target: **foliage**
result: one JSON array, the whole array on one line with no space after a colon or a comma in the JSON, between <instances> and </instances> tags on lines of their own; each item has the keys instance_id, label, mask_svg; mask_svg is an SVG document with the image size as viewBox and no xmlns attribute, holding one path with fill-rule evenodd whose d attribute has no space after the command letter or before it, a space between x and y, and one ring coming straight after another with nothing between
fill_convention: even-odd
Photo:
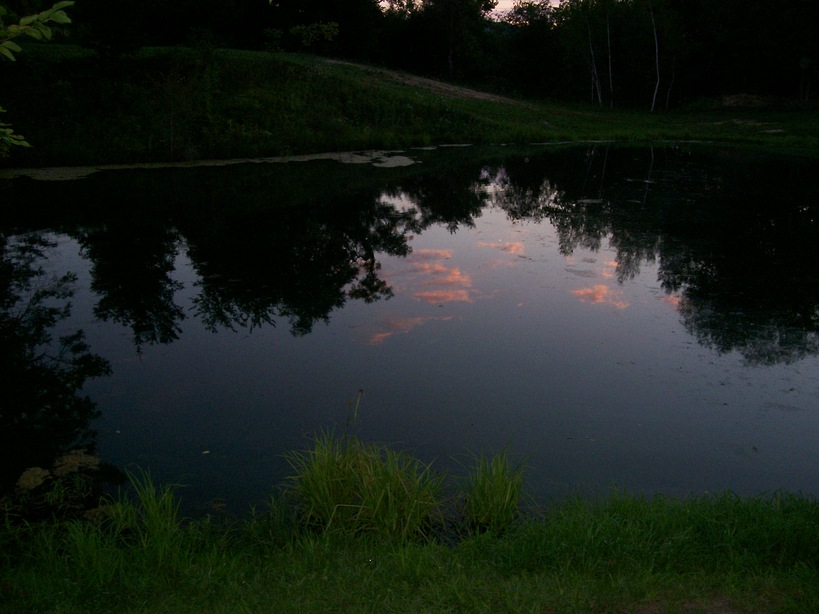
<instances>
[{"instance_id":1,"label":"foliage","mask_svg":"<svg viewBox=\"0 0 819 614\"><path fill-rule=\"evenodd\" d=\"M11 125L4 122L0 122L0 158L5 157L8 153L9 148L13 146L30 147L30 145L23 136L15 133ZM5 109L0 106L0 113L6 113Z\"/></svg>"},{"instance_id":2,"label":"foliage","mask_svg":"<svg viewBox=\"0 0 819 614\"><path fill-rule=\"evenodd\" d=\"M73 40L114 58L150 45L184 45L296 51L308 48L314 53L361 60L541 98L588 101L604 107L670 108L698 98L744 93L809 101L819 59L819 43L812 30L819 17L819 4L812 0L724 0L716 3L697 0L562 0L558 6L546 0L516 0L512 10L501 16L494 13L495 0L284 0L247 2L238 0L149 0L136 4L123 0L85 0L74 9L77 25L72 31ZM32 6L31 0L4 0L19 11ZM50 17L43 11L41 19L64 20L61 8ZM29 26L32 37L46 33L33 22ZM16 47L5 45L0 52L13 55ZM327 27L337 23L337 32Z\"/></svg>"},{"instance_id":3,"label":"foliage","mask_svg":"<svg viewBox=\"0 0 819 614\"><path fill-rule=\"evenodd\" d=\"M383 17L377 0L276 0L269 3L271 5L266 18L268 27L286 33L282 40L284 50L297 51L309 46L312 52L344 57L376 59L380 56L375 44Z\"/></svg>"},{"instance_id":4,"label":"foliage","mask_svg":"<svg viewBox=\"0 0 819 614\"><path fill-rule=\"evenodd\" d=\"M0 56L11 61L16 61L15 55L23 50L13 39L23 36L27 36L36 40L50 40L52 36L52 30L48 23L64 24L71 23L70 19L63 9L73 5L74 1L63 1L55 3L51 8L34 15L23 17L15 24L5 25L4 18L9 12L0 4ZM31 147L22 135L15 134L10 124L0 121L0 158L5 157L12 146ZM0 114L6 111L0 107Z\"/></svg>"},{"instance_id":5,"label":"foliage","mask_svg":"<svg viewBox=\"0 0 819 614\"><path fill-rule=\"evenodd\" d=\"M54 4L51 8L34 15L22 17L17 24L11 24L7 26L3 23L3 17L8 13L4 7L0 6L0 54L10 61L15 61L14 53L20 53L22 49L13 39L24 35L37 40L50 40L52 36L52 30L48 23L65 24L72 23L70 19L63 9L74 5L74 1L62 1Z\"/></svg>"},{"instance_id":6,"label":"foliage","mask_svg":"<svg viewBox=\"0 0 819 614\"><path fill-rule=\"evenodd\" d=\"M290 30L290 34L299 40L302 47L306 49L316 46L316 43L324 42L328 43L333 41L338 34L338 24L334 22L317 23L293 26Z\"/></svg>"}]
</instances>

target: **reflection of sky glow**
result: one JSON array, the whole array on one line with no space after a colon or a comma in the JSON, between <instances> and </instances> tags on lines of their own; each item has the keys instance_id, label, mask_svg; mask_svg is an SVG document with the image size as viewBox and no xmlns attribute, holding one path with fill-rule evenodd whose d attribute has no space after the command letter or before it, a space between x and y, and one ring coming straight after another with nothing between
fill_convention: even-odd
<instances>
[{"instance_id":1,"label":"reflection of sky glow","mask_svg":"<svg viewBox=\"0 0 819 614\"><path fill-rule=\"evenodd\" d=\"M498 249L507 253L515 255L524 255L524 245L522 241L512 242L505 242L501 241L497 242L484 242L482 241L478 243L478 247L488 247Z\"/></svg>"},{"instance_id":2,"label":"reflection of sky glow","mask_svg":"<svg viewBox=\"0 0 819 614\"><path fill-rule=\"evenodd\" d=\"M413 252L407 259L407 261L414 262L442 259L448 259L452 258L452 251L444 249L421 249Z\"/></svg>"},{"instance_id":3,"label":"reflection of sky glow","mask_svg":"<svg viewBox=\"0 0 819 614\"><path fill-rule=\"evenodd\" d=\"M667 295L661 299L663 303L670 305L675 309L679 310L681 302L681 297L678 295Z\"/></svg>"},{"instance_id":4,"label":"reflection of sky glow","mask_svg":"<svg viewBox=\"0 0 819 614\"><path fill-rule=\"evenodd\" d=\"M446 320L450 317L440 317L436 318L426 317L414 317L410 318L396 318L380 324L387 330L371 335L367 342L370 345L379 345L389 338L396 334L405 334L422 325L431 320Z\"/></svg>"},{"instance_id":5,"label":"reflection of sky glow","mask_svg":"<svg viewBox=\"0 0 819 614\"><path fill-rule=\"evenodd\" d=\"M601 272L601 276L605 279L614 279L615 275L618 265L616 261L605 261L605 268Z\"/></svg>"},{"instance_id":6,"label":"reflection of sky glow","mask_svg":"<svg viewBox=\"0 0 819 614\"><path fill-rule=\"evenodd\" d=\"M426 291L415 293L415 297L429 304L438 304L450 302L470 302L469 292L466 290L452 289L454 290L440 290Z\"/></svg>"},{"instance_id":7,"label":"reflection of sky glow","mask_svg":"<svg viewBox=\"0 0 819 614\"><path fill-rule=\"evenodd\" d=\"M410 265L407 273L409 284L414 286L414 291L410 290L413 297L430 304L438 304L450 302L469 302L472 285L472 278L456 266L448 266L442 261L451 259L453 253L449 250L423 249L412 253L407 259Z\"/></svg>"},{"instance_id":8,"label":"reflection of sky glow","mask_svg":"<svg viewBox=\"0 0 819 614\"><path fill-rule=\"evenodd\" d=\"M583 302L588 302L598 304L607 304L615 307L618 309L626 309L630 304L622 298L622 292L618 291L613 291L607 286L603 284L598 284L592 287L580 289L571 291L571 294L575 295Z\"/></svg>"}]
</instances>

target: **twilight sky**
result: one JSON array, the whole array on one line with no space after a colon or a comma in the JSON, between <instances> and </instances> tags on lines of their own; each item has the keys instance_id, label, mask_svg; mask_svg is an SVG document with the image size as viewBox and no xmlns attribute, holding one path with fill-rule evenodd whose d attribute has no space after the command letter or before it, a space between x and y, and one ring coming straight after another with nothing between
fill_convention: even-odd
<instances>
[{"instance_id":1,"label":"twilight sky","mask_svg":"<svg viewBox=\"0 0 819 614\"><path fill-rule=\"evenodd\" d=\"M495 10L496 13L501 13L510 10L514 4L514 0L499 0ZM559 4L558 0L551 0L551 5L555 6Z\"/></svg>"}]
</instances>

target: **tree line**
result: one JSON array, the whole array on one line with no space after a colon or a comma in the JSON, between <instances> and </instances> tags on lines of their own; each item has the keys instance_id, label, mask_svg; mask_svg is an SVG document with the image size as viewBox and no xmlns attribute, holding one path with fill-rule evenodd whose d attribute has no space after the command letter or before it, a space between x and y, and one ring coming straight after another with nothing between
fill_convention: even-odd
<instances>
[{"instance_id":1,"label":"tree line","mask_svg":"<svg viewBox=\"0 0 819 614\"><path fill-rule=\"evenodd\" d=\"M741 94L809 101L819 53L819 3L814 0L565 0L516 0L512 10L500 16L494 13L498 0L144 0L136 4L127 0L78 0L71 11L70 39L111 56L124 55L144 46L185 45L308 52L368 62L534 98L588 101L604 107L668 108L700 98ZM35 13L51 6L50 0L3 0L12 18Z\"/></svg>"}]
</instances>

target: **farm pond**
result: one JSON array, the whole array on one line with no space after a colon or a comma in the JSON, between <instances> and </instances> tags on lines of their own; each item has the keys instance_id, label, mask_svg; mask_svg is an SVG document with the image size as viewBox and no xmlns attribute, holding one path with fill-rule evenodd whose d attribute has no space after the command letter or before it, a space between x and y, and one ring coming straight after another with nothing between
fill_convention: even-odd
<instances>
[{"instance_id":1,"label":"farm pond","mask_svg":"<svg viewBox=\"0 0 819 614\"><path fill-rule=\"evenodd\" d=\"M405 450L444 472L461 474L474 454L508 451L527 466L527 488L538 500L621 491L678 496L730 490L746 497L781 490L819 495L819 160L691 144L638 148L593 145L516 148L448 147L173 165L0 171L0 342L4 379L0 419L0 490L9 489L26 466L47 466L59 452L83 446L116 468L148 468L156 482L185 485L177 492L190 510L203 513L214 506L242 515L290 475L284 452L308 448L311 436L334 429Z\"/></svg>"}]
</instances>

